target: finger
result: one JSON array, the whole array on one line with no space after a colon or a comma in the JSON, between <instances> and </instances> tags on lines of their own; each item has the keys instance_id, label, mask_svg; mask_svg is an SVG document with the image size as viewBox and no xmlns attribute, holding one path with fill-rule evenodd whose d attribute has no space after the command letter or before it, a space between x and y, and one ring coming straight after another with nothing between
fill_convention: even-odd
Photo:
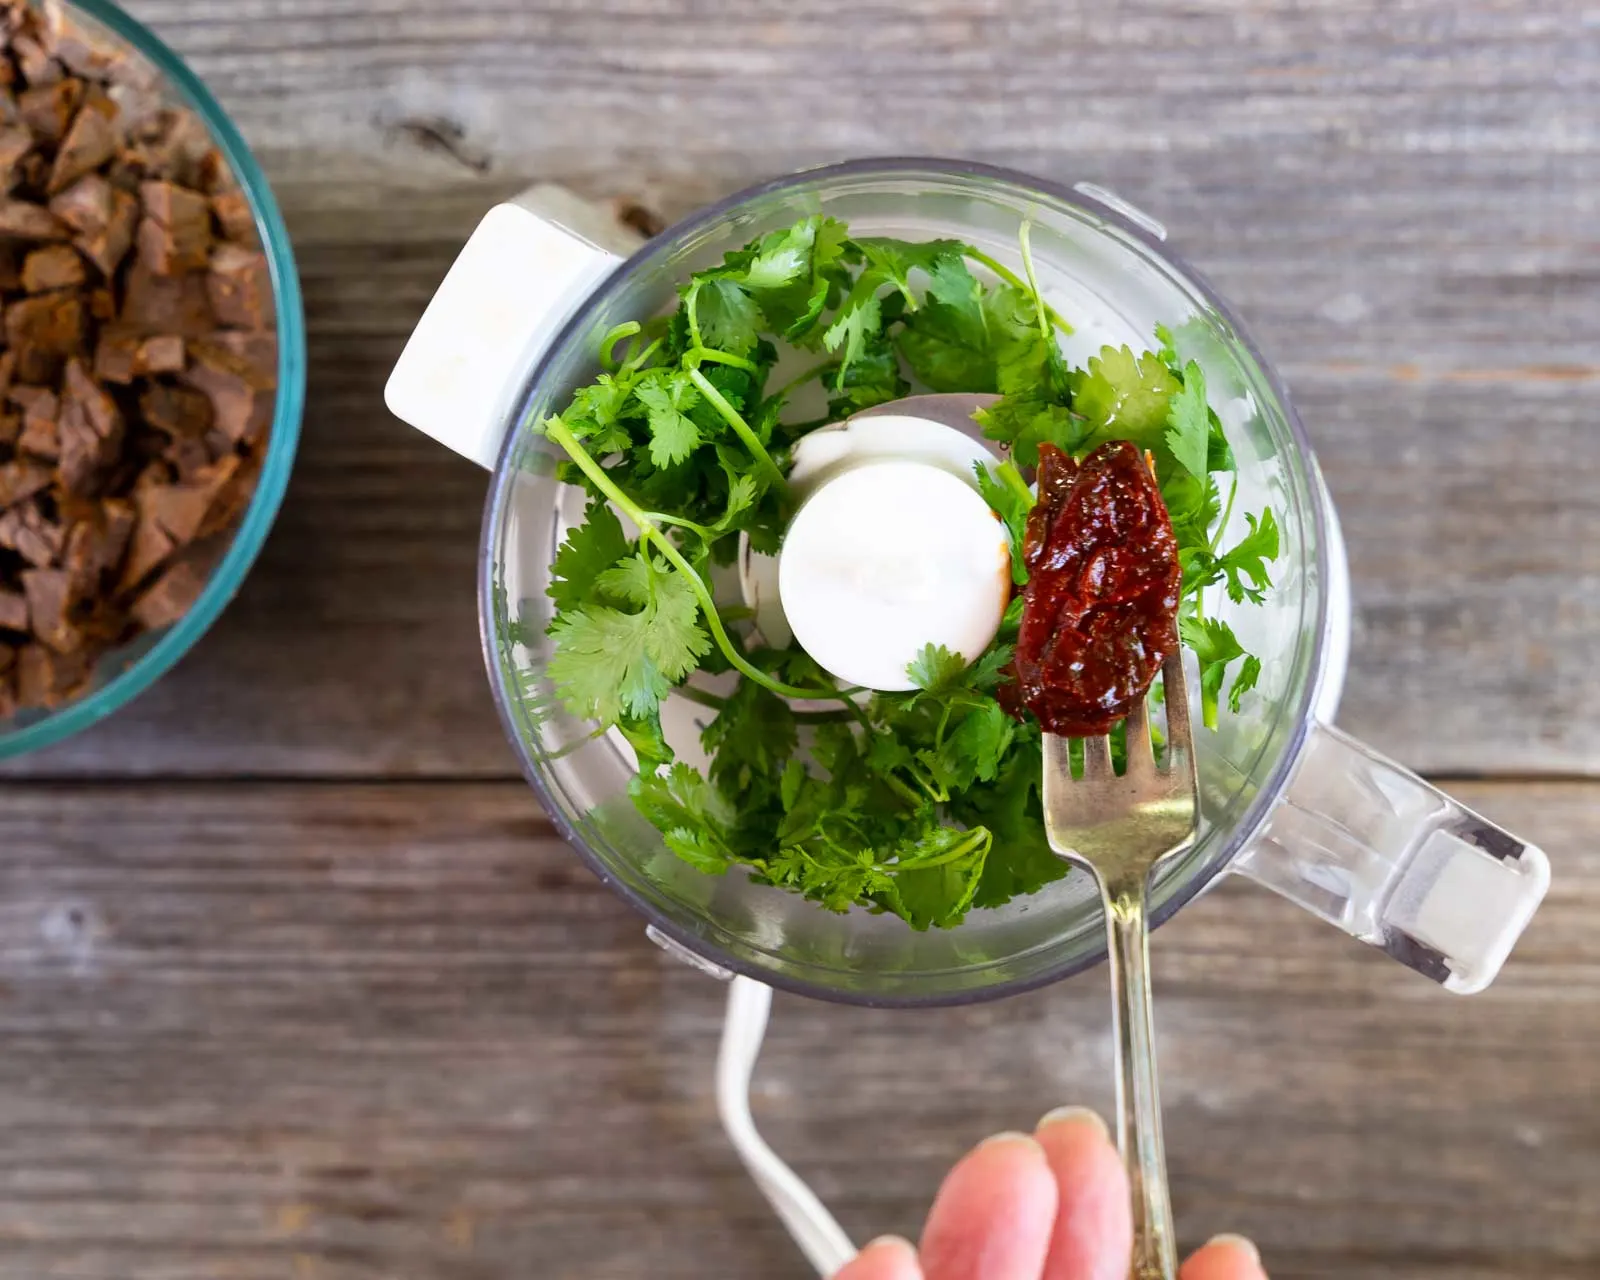
<instances>
[{"instance_id":1,"label":"finger","mask_svg":"<svg viewBox=\"0 0 1600 1280\"><path fill-rule=\"evenodd\" d=\"M921 1243L921 1263L926 1280L1039 1280L1048 1246L1057 1200L1055 1182L1038 1142L1022 1134L1001 1134L982 1143L959 1162L946 1178L930 1212Z\"/></svg>"},{"instance_id":2,"label":"finger","mask_svg":"<svg viewBox=\"0 0 1600 1280\"><path fill-rule=\"evenodd\" d=\"M1267 1280L1267 1274L1261 1263L1259 1252L1253 1243L1241 1236L1226 1235L1217 1237L1190 1257L1180 1270L1180 1280Z\"/></svg>"},{"instance_id":3,"label":"finger","mask_svg":"<svg viewBox=\"0 0 1600 1280\"><path fill-rule=\"evenodd\" d=\"M924 1280L914 1248L905 1240L894 1237L883 1237L868 1244L854 1259L835 1274L834 1280Z\"/></svg>"},{"instance_id":4,"label":"finger","mask_svg":"<svg viewBox=\"0 0 1600 1280\"><path fill-rule=\"evenodd\" d=\"M1129 1184L1122 1159L1111 1141L1104 1122L1092 1112L1081 1108L1064 1108L1044 1116L1035 1134L1056 1179L1059 1200L1043 1280L1126 1280L1133 1250Z\"/></svg>"}]
</instances>

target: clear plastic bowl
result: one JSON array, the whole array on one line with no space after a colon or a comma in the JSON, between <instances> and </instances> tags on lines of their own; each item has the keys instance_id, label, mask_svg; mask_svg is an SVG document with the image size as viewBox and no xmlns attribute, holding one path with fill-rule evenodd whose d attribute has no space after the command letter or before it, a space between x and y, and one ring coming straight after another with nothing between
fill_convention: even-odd
<instances>
[{"instance_id":1,"label":"clear plastic bowl","mask_svg":"<svg viewBox=\"0 0 1600 1280\"><path fill-rule=\"evenodd\" d=\"M0 724L0 760L56 743L111 714L156 682L202 637L235 594L255 560L281 505L297 448L305 394L306 348L301 292L288 234L263 172L221 107L187 65L149 30L108 0L80 0L61 6L74 20L109 45L123 47L156 69L175 104L190 109L203 122L251 206L261 244L269 262L276 309L279 356L276 404L255 495L198 599L180 620L166 628L146 633L107 654L99 663L87 692L59 708L23 710Z\"/></svg>"}]
</instances>

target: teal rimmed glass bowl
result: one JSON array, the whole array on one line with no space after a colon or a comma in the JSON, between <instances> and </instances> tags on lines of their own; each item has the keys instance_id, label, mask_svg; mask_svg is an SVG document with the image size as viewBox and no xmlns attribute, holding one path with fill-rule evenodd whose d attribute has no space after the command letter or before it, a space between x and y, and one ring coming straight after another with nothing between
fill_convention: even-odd
<instances>
[{"instance_id":1,"label":"teal rimmed glass bowl","mask_svg":"<svg viewBox=\"0 0 1600 1280\"><path fill-rule=\"evenodd\" d=\"M305 332L300 287L287 231L263 172L219 104L185 63L148 29L108 0L80 0L60 6L88 31L111 46L120 46L157 69L174 104L191 109L204 125L250 203L261 244L269 262L276 309L279 362L275 412L254 497L198 599L177 623L145 634L106 655L97 666L87 691L60 708L23 710L0 724L0 760L60 741L111 714L156 682L201 638L235 594L257 556L281 505L297 448L305 391Z\"/></svg>"}]
</instances>

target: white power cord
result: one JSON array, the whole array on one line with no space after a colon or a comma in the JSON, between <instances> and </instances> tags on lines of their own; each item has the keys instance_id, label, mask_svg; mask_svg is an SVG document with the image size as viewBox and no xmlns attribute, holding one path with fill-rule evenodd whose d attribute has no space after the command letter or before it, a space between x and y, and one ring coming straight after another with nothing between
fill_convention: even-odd
<instances>
[{"instance_id":1,"label":"white power cord","mask_svg":"<svg viewBox=\"0 0 1600 1280\"><path fill-rule=\"evenodd\" d=\"M749 1103L751 1079L764 1037L773 993L766 985L741 976L731 981L717 1068L717 1102L722 1125L748 1172L820 1277L830 1277L858 1252L844 1232L807 1184L773 1151L756 1129Z\"/></svg>"}]
</instances>

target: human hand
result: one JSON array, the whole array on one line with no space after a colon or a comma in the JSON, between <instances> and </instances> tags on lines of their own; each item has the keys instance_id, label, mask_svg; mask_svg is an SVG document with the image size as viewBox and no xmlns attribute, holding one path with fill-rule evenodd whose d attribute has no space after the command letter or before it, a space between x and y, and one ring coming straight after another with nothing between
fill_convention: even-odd
<instances>
[{"instance_id":1,"label":"human hand","mask_svg":"<svg viewBox=\"0 0 1600 1280\"><path fill-rule=\"evenodd\" d=\"M1127 1280L1132 1247L1130 1191L1123 1163L1098 1115L1080 1108L1065 1108L1045 1116L1033 1136L1003 1133L982 1143L955 1165L940 1189L923 1230L920 1252L903 1240L887 1238L873 1242L834 1276L834 1280ZM1184 1262L1179 1280L1268 1280L1254 1246L1240 1237L1218 1237Z\"/></svg>"}]
</instances>

